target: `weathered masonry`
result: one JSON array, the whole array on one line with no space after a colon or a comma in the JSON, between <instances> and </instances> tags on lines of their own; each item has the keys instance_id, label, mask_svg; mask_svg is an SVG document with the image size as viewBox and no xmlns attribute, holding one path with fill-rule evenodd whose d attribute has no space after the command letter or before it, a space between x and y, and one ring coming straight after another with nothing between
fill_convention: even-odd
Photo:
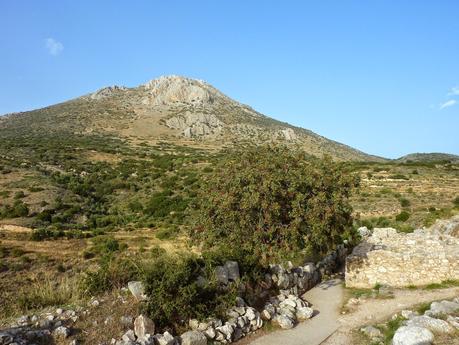
<instances>
[{"instance_id":1,"label":"weathered masonry","mask_svg":"<svg viewBox=\"0 0 459 345\"><path fill-rule=\"evenodd\" d=\"M417 286L438 283L447 280L459 280L459 238L444 233L427 230L416 230L412 233L397 233L396 229L388 228L374 229L373 233L356 247L346 261L346 286L358 288L373 288L377 283L396 287Z\"/></svg>"}]
</instances>

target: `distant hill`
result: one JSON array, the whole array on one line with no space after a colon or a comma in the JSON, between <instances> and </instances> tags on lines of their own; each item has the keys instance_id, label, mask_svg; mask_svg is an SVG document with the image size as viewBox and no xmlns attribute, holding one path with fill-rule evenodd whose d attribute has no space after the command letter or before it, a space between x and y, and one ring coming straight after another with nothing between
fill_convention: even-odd
<instances>
[{"instance_id":1,"label":"distant hill","mask_svg":"<svg viewBox=\"0 0 459 345\"><path fill-rule=\"evenodd\" d=\"M212 86L203 81L176 76L166 76L153 80L134 88L115 86L107 87L90 94L65 102L36 110L8 115L0 117L0 138L28 135L80 134L104 134L121 138L133 143L147 143L168 142L179 145L195 146L203 148L218 148L255 143L277 142L300 147L314 156L330 155L339 160L368 161L383 161L383 158L372 156L343 144L330 140L311 131L272 119L228 97Z\"/></svg>"},{"instance_id":2,"label":"distant hill","mask_svg":"<svg viewBox=\"0 0 459 345\"><path fill-rule=\"evenodd\" d=\"M459 163L459 157L458 155L442 153L413 153L401 157L395 160L398 162L404 163L413 162L439 162L448 161L456 163Z\"/></svg>"}]
</instances>

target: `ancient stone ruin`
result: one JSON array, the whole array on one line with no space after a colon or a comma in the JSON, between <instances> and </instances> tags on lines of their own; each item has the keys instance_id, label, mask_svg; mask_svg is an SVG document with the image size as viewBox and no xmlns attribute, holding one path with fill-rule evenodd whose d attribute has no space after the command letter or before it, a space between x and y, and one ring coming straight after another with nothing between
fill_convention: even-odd
<instances>
[{"instance_id":1,"label":"ancient stone ruin","mask_svg":"<svg viewBox=\"0 0 459 345\"><path fill-rule=\"evenodd\" d=\"M436 229L419 229L411 233L399 233L393 228L377 228L356 247L346 261L346 270L345 279L347 287L362 288L372 288L377 284L381 284L396 287L419 286L459 279L459 238L438 230L438 226Z\"/></svg>"}]
</instances>

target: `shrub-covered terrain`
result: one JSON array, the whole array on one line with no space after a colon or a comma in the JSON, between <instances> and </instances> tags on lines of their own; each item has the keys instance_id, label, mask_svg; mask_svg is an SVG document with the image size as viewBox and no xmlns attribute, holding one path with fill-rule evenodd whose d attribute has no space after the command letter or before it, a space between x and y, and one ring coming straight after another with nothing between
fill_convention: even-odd
<instances>
[{"instance_id":1,"label":"shrub-covered terrain","mask_svg":"<svg viewBox=\"0 0 459 345\"><path fill-rule=\"evenodd\" d=\"M417 226L427 225L458 212L459 184L459 166L448 162L426 163L336 163L307 156L299 151L278 147L236 148L216 151L205 148L190 148L163 143L128 142L106 135L50 135L3 136L0 139L0 303L3 307L4 318L37 309L61 305L86 303L90 296L109 296L132 279L144 280L153 301L144 310L156 319L160 329L183 330L184 323L180 316L201 318L219 315L233 298L235 291L220 289L215 283L212 269L228 260L238 261L246 294L255 293L268 262L318 257L344 239L353 240L352 226L393 226L402 231L410 231ZM207 285L197 286L197 276L205 277ZM361 182L360 189L354 189L359 178ZM179 293L183 299L170 298Z\"/></svg>"}]
</instances>

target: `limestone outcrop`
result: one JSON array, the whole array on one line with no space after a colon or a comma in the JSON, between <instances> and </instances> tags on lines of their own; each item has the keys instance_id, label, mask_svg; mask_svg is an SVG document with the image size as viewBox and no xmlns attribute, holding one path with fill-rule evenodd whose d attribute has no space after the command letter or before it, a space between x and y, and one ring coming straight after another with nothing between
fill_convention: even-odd
<instances>
[{"instance_id":1,"label":"limestone outcrop","mask_svg":"<svg viewBox=\"0 0 459 345\"><path fill-rule=\"evenodd\" d=\"M180 130L184 136L189 138L194 137L198 137L210 135L219 133L223 128L224 124L214 115L210 114L198 113L194 113L188 112L185 114L172 117L166 120L165 123L167 127Z\"/></svg>"},{"instance_id":2,"label":"limestone outcrop","mask_svg":"<svg viewBox=\"0 0 459 345\"><path fill-rule=\"evenodd\" d=\"M197 104L211 104L220 98L227 98L223 94L202 80L197 80L176 76L165 76L150 81L143 85L146 94L142 102L152 106L176 103Z\"/></svg>"}]
</instances>

